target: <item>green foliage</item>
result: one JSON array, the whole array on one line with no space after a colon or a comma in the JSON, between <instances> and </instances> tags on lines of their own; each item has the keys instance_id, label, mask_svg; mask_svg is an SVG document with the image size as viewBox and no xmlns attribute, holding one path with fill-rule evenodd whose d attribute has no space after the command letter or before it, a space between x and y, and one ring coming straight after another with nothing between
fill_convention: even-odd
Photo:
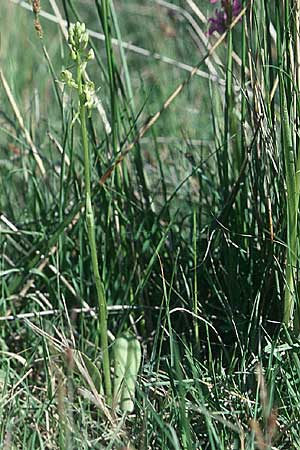
<instances>
[{"instance_id":1,"label":"green foliage","mask_svg":"<svg viewBox=\"0 0 300 450\"><path fill-rule=\"evenodd\" d=\"M217 6L207 1L108 1L42 1L40 14L33 15L30 5L9 0L1 7L0 132L0 290L0 448L161 449L279 449L300 448L298 415L300 368L298 355L299 301L298 265L299 261L299 54L299 0L243 2L241 17L223 38L207 37L205 20ZM108 353L119 353L115 361L115 396L127 412L121 417L110 405ZM131 349L137 358L130 384L127 379L129 341L136 345L142 341L144 360L139 370L140 348ZM70 27L71 40L60 19L60 13L67 23L87 23ZM62 354L71 358L66 365ZM124 332L139 337L129 339ZM105 398L101 389L103 375Z\"/></svg>"},{"instance_id":2,"label":"green foliage","mask_svg":"<svg viewBox=\"0 0 300 450\"><path fill-rule=\"evenodd\" d=\"M121 410L125 412L134 412L134 403L137 377L141 362L141 347L137 338L127 333L120 336L113 342L114 366L114 401L115 407L120 407Z\"/></svg>"}]
</instances>

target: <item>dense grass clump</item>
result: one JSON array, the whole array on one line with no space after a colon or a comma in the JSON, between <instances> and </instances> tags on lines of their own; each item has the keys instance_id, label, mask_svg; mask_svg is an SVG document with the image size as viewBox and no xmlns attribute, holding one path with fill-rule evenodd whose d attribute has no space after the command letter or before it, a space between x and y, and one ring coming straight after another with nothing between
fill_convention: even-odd
<instances>
[{"instance_id":1,"label":"dense grass clump","mask_svg":"<svg viewBox=\"0 0 300 450\"><path fill-rule=\"evenodd\" d=\"M0 447L4 449L216 449L300 449L298 416L300 368L298 355L300 319L298 279L300 163L299 151L300 1L174 1L63 0L5 1L1 8L0 125L0 240L1 244L0 355Z\"/></svg>"}]
</instances>

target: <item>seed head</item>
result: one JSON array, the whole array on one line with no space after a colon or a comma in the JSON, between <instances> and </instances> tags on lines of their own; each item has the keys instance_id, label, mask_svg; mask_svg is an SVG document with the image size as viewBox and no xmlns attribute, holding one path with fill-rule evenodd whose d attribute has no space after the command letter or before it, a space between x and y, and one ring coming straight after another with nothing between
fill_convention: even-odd
<instances>
[{"instance_id":1,"label":"seed head","mask_svg":"<svg viewBox=\"0 0 300 450\"><path fill-rule=\"evenodd\" d=\"M34 25L37 33L40 38L42 38L43 32L38 16L40 12L41 7L40 6L40 0L33 0L32 4L32 8L35 16Z\"/></svg>"},{"instance_id":2,"label":"seed head","mask_svg":"<svg viewBox=\"0 0 300 450\"><path fill-rule=\"evenodd\" d=\"M38 15L40 12L40 0L33 0L32 5L32 7L34 14Z\"/></svg>"}]
</instances>

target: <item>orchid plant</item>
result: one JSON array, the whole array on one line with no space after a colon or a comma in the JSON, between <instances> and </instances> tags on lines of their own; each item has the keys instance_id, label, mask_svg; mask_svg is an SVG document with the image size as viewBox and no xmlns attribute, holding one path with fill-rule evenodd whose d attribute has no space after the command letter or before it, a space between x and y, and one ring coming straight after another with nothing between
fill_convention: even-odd
<instances>
[{"instance_id":1,"label":"orchid plant","mask_svg":"<svg viewBox=\"0 0 300 450\"><path fill-rule=\"evenodd\" d=\"M208 34L210 37L215 31L221 34L224 33L230 24L233 18L237 17L240 12L242 8L241 0L221 0L221 9L217 9L214 17L209 18L210 28L209 26ZM210 0L210 4L216 4L220 0Z\"/></svg>"}]
</instances>

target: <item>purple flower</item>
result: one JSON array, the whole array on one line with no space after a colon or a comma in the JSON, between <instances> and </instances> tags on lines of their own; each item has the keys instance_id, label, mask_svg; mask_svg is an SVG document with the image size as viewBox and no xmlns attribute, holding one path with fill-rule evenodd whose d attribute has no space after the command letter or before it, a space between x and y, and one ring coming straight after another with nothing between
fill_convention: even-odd
<instances>
[{"instance_id":1,"label":"purple flower","mask_svg":"<svg viewBox=\"0 0 300 450\"><path fill-rule=\"evenodd\" d=\"M237 15L241 12L242 6L241 1L239 0L233 0L232 7L232 14L233 18L239 16Z\"/></svg>"},{"instance_id":2,"label":"purple flower","mask_svg":"<svg viewBox=\"0 0 300 450\"><path fill-rule=\"evenodd\" d=\"M240 13L242 6L240 0L221 0L222 9L219 10L217 9L214 17L209 18L210 28L209 26L208 35L210 36L216 31L221 34L227 29L230 24L231 20L236 17ZM210 0L210 3L213 4L217 3L218 0Z\"/></svg>"},{"instance_id":3,"label":"purple flower","mask_svg":"<svg viewBox=\"0 0 300 450\"><path fill-rule=\"evenodd\" d=\"M208 34L211 35L216 31L221 34L226 30L227 15L225 11L220 10L216 10L215 17L209 18L210 28L209 26Z\"/></svg>"}]
</instances>

